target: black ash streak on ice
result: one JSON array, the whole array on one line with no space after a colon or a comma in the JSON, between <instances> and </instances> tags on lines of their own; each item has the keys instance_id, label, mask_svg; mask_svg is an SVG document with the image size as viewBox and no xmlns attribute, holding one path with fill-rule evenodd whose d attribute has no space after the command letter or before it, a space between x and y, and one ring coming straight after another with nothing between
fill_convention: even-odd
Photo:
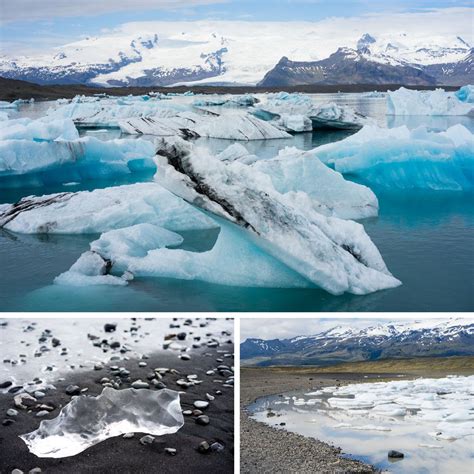
<instances>
[{"instance_id":1,"label":"black ash streak on ice","mask_svg":"<svg viewBox=\"0 0 474 474\"><path fill-rule=\"evenodd\" d=\"M55 389L41 388L45 396L35 399L36 390L30 395L9 385L0 396L0 409L9 421L0 426L0 443L5 454L0 457L0 471L10 472L16 468L26 471L38 466L50 472L63 472L67 468L82 473L93 467L102 472L116 472L116 467L121 466L125 472L132 472L134 466L140 465L143 472L156 472L156 462L160 463L162 472L186 472L187 466L193 465L195 472L208 472L213 469L223 472L232 472L233 460L233 356L232 333L221 324L213 330L213 320L177 320L169 324L163 345L164 350L129 359L127 355L140 349L140 339L153 337L152 327L132 321L129 327L119 322L120 331L115 331L113 323L104 326L105 335L83 333L95 350L112 356L108 363L83 364L73 358L76 371L54 381ZM59 459L39 458L30 453L19 436L36 429L43 416L47 419L56 418L59 409L71 400L70 396L84 394L99 395L104 387L119 391L132 386L139 379L150 387L142 390L158 393L163 388L180 391L185 425L176 434L159 436L142 443L143 435L110 438L75 456ZM68 342L64 336L61 341L54 337L54 331L43 330L39 335L39 344L47 349L41 353L43 359L56 347L66 347ZM206 400L207 406L199 411L192 405L199 400ZM34 334L39 328L33 323L25 329ZM122 336L128 333L129 339L124 342ZM194 383L199 378L203 383Z\"/></svg>"}]
</instances>

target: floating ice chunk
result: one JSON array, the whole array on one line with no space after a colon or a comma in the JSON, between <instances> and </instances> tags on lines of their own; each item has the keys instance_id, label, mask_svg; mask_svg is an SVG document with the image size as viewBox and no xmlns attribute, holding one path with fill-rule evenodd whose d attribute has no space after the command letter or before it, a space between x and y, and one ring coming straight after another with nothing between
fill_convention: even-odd
<instances>
[{"instance_id":1,"label":"floating ice chunk","mask_svg":"<svg viewBox=\"0 0 474 474\"><path fill-rule=\"evenodd\" d=\"M293 200L277 192L272 185L270 177L252 168L237 162L225 163L210 155L207 150L196 147L182 140L168 141L161 139L157 144L157 173L154 179L187 201L236 223L247 230L256 240L257 244L269 253L313 283L334 294L346 292L364 294L384 288L394 287L400 284L388 271L377 249L365 232L362 226L354 222L324 216L310 209L297 208Z\"/></svg>"},{"instance_id":2,"label":"floating ice chunk","mask_svg":"<svg viewBox=\"0 0 474 474\"><path fill-rule=\"evenodd\" d=\"M217 223L156 183L140 183L136 184L72 193L53 194L48 196L24 198L14 205L5 205L0 208L0 226L12 231L21 233L88 234L105 232L113 229L130 226L141 223L147 223L173 230L209 229L217 228Z\"/></svg>"},{"instance_id":3,"label":"floating ice chunk","mask_svg":"<svg viewBox=\"0 0 474 474\"><path fill-rule=\"evenodd\" d=\"M348 107L341 107L334 103L328 103L318 107L312 111L309 117L312 121L313 129L324 128L357 130L363 127L363 126L373 124L373 120Z\"/></svg>"},{"instance_id":4,"label":"floating ice chunk","mask_svg":"<svg viewBox=\"0 0 474 474\"><path fill-rule=\"evenodd\" d=\"M392 129L386 129L373 126L367 126L357 133L341 141L316 148L309 153L314 155L343 174L356 176L368 184L383 188L444 190L455 191L463 191L472 190L474 186L474 175L472 171L474 166L474 135L462 125L456 125L443 132L429 132L424 126L411 131L405 126Z\"/></svg>"},{"instance_id":5,"label":"floating ice chunk","mask_svg":"<svg viewBox=\"0 0 474 474\"><path fill-rule=\"evenodd\" d=\"M199 136L205 137L226 139L235 140L253 140L270 139L291 138L289 134L275 127L269 123L259 119L249 114L244 115L238 114L225 114L204 122L203 124L199 124L195 129Z\"/></svg>"},{"instance_id":6,"label":"floating ice chunk","mask_svg":"<svg viewBox=\"0 0 474 474\"><path fill-rule=\"evenodd\" d=\"M17 109L18 107L18 102L14 101L15 102L0 101L0 109Z\"/></svg>"},{"instance_id":7,"label":"floating ice chunk","mask_svg":"<svg viewBox=\"0 0 474 474\"><path fill-rule=\"evenodd\" d=\"M6 140L0 141L0 177L5 188L22 184L14 176L36 173L48 170L47 174L39 176L36 184L40 185L46 182L61 182L67 177L67 181L79 181L85 179L118 175L149 168L154 169L153 159L154 149L153 144L145 140L129 140L119 139L104 141L91 137L86 137L75 140L69 141L46 141L40 142L29 140Z\"/></svg>"},{"instance_id":8,"label":"floating ice chunk","mask_svg":"<svg viewBox=\"0 0 474 474\"><path fill-rule=\"evenodd\" d=\"M75 140L79 138L79 134L72 120L53 120L47 121L44 119L33 120L28 118L17 119L4 121L0 130L0 140L19 140L21 139L39 141L64 140Z\"/></svg>"},{"instance_id":9,"label":"floating ice chunk","mask_svg":"<svg viewBox=\"0 0 474 474\"><path fill-rule=\"evenodd\" d=\"M437 89L433 91L424 91L410 90L403 87L395 91L389 91L387 94L387 115L401 115L405 116L420 115L440 116L451 115L457 116L462 115L470 115L474 114L474 107L468 103L462 102L458 96L453 93L446 92L442 89Z\"/></svg>"},{"instance_id":10,"label":"floating ice chunk","mask_svg":"<svg viewBox=\"0 0 474 474\"><path fill-rule=\"evenodd\" d=\"M184 421L181 409L179 393L168 389L163 389L158 391L129 389L117 390L106 387L99 396L95 397L84 395L72 398L70 402L63 408L57 417L51 420L43 420L37 430L20 437L26 443L30 452L39 457L50 458L62 458L76 455L88 448L109 438L132 432L147 433L154 436L160 436L177 432L183 426Z\"/></svg>"},{"instance_id":11,"label":"floating ice chunk","mask_svg":"<svg viewBox=\"0 0 474 474\"><path fill-rule=\"evenodd\" d=\"M470 103L474 103L474 85L468 85L461 87L455 94L455 95L460 101Z\"/></svg>"},{"instance_id":12,"label":"floating ice chunk","mask_svg":"<svg viewBox=\"0 0 474 474\"><path fill-rule=\"evenodd\" d=\"M314 210L327 216L334 216L346 219L359 219L378 215L378 201L374 193L368 187L345 180L342 175L322 163L316 155L310 152L303 152L294 148L286 148L274 159L257 161L252 167L270 176L275 189L281 193L292 193L303 192L311 198L309 204Z\"/></svg>"},{"instance_id":13,"label":"floating ice chunk","mask_svg":"<svg viewBox=\"0 0 474 474\"><path fill-rule=\"evenodd\" d=\"M238 161L245 164L250 164L255 162L259 160L258 156L250 154L247 150L241 143L235 143L230 145L220 153L216 156L222 161L228 161L230 162L234 161Z\"/></svg>"},{"instance_id":14,"label":"floating ice chunk","mask_svg":"<svg viewBox=\"0 0 474 474\"><path fill-rule=\"evenodd\" d=\"M257 98L249 94L244 94L244 95L227 98L220 96L214 96L209 98L203 99L196 99L192 104L193 106L200 107L225 106L228 107L234 107L238 106L243 107L249 107L259 102Z\"/></svg>"},{"instance_id":15,"label":"floating ice chunk","mask_svg":"<svg viewBox=\"0 0 474 474\"><path fill-rule=\"evenodd\" d=\"M276 122L278 127L289 132L307 132L313 130L313 123L311 119L303 115L291 115L282 113L280 117Z\"/></svg>"},{"instance_id":16,"label":"floating ice chunk","mask_svg":"<svg viewBox=\"0 0 474 474\"><path fill-rule=\"evenodd\" d=\"M101 255L102 259L110 261L112 271L122 274L126 273L138 277L162 277L189 280L199 280L217 284L237 286L286 287L311 287L311 283L263 251L250 240L245 232L237 226L219 219L221 228L217 241L212 249L206 252L193 252L180 249L170 249L162 247L178 245L180 242L178 234L169 233L163 236L163 230L141 227L139 238L127 238L131 231L127 228L105 233L96 241L91 244L91 249ZM70 280L65 280L62 275L55 282L68 284ZM90 284L94 284L94 280L90 280Z\"/></svg>"}]
</instances>

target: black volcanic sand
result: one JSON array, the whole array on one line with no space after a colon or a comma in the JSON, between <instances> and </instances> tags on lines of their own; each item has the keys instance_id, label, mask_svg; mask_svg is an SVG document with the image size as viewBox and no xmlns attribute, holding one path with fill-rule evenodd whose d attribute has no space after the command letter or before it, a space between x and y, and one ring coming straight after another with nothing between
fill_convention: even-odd
<instances>
[{"instance_id":1,"label":"black volcanic sand","mask_svg":"<svg viewBox=\"0 0 474 474\"><path fill-rule=\"evenodd\" d=\"M348 374L294 373L291 369L274 371L270 368L260 368L256 369L242 368L240 384L241 402L240 418L241 422L240 457L241 473L266 473L279 474L296 473L300 474L371 473L380 472L375 467L350 459L342 457L340 448L321 441L284 430L275 428L250 418L246 407L260 397L284 393L295 390L311 390L357 382L379 380L377 374L369 374L366 379L363 374ZM395 374L390 374L387 378L393 378Z\"/></svg>"},{"instance_id":2,"label":"black volcanic sand","mask_svg":"<svg viewBox=\"0 0 474 474\"><path fill-rule=\"evenodd\" d=\"M230 341L215 348L208 347L187 352L192 358L188 361L179 359L177 351L167 350L150 355L145 361L148 367L139 367L138 362L144 359L112 361L101 369L68 375L64 381L53 383L58 390L47 391L45 397L40 399L41 404L53 404L57 408L44 418L35 417L36 409L29 412L14 407L13 394L0 394L0 420L7 418L5 414L10 407L20 411L14 424L7 426L0 425L0 473L9 473L16 468L26 472L38 466L47 473L188 473L233 473L234 414L233 387L222 387L228 377L219 374L208 376L205 372L221 365L233 366L233 356L224 358L224 354L233 354L233 345ZM59 414L60 408L68 403L72 397L65 394L66 387L72 383L82 388L88 388L87 394L96 396L102 392L102 386L99 382L103 377L114 378L109 368L113 364L130 370L130 382L122 384L121 389L130 387L130 383L138 379L145 381L153 368L164 367L179 370L179 375L167 373L162 380L169 389L186 391L181 396L181 408L194 410L193 401L206 400L206 392L215 396L215 400L209 402L209 407L202 412L210 417L210 423L206 426L197 425L194 416L184 416L185 424L177 433L156 437L152 445L142 445L138 440L147 433L136 434L130 440L119 437L110 438L72 457L55 459L49 458L39 458L30 453L26 445L18 436L37 429L41 420L54 418ZM217 441L226 447L223 451L202 454L196 449L202 441L212 442ZM175 381L195 373L202 384L184 389L177 386ZM168 447L178 449L174 457L163 451ZM215 395L216 390L222 391L222 395Z\"/></svg>"},{"instance_id":3,"label":"black volcanic sand","mask_svg":"<svg viewBox=\"0 0 474 474\"><path fill-rule=\"evenodd\" d=\"M32 98L44 100L62 98L71 98L77 95L91 95L104 92L113 96L140 95L146 94L151 91L166 93L182 93L188 91L192 91L197 94L232 94L255 93L287 91L288 92L319 93L358 92L382 91L393 90L403 87L421 90L432 90L439 86L412 86L400 84L358 84L322 85L324 84L268 87L242 86L213 86L205 85L162 87L158 86L136 87L116 87L108 88L94 87L80 84L62 85L41 85L25 81L4 78L0 77L0 100L12 101L16 99L28 99ZM446 90L457 90L459 87L442 86Z\"/></svg>"}]
</instances>

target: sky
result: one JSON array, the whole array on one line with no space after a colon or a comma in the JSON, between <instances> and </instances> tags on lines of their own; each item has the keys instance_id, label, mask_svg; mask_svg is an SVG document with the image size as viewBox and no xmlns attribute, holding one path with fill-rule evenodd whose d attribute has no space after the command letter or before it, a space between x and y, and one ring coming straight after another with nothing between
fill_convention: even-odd
<instances>
[{"instance_id":1,"label":"sky","mask_svg":"<svg viewBox=\"0 0 474 474\"><path fill-rule=\"evenodd\" d=\"M385 0L207 0L85 0L78 1L63 0L0 0L0 48L3 54L27 54L34 51L47 49L116 28L123 23L143 21L212 20L276 21L318 21L332 17L352 17L390 12L417 12L441 8L466 7L472 6L472 0L393 0L389 2Z\"/></svg>"},{"instance_id":2,"label":"sky","mask_svg":"<svg viewBox=\"0 0 474 474\"><path fill-rule=\"evenodd\" d=\"M240 337L241 343L248 338L273 339L284 339L302 335L307 336L313 335L330 329L336 326L361 329L391 322L405 322L416 321L410 317L401 320L388 317L380 318L320 318L316 319L308 318L283 318L279 319L267 318L263 319L251 318L242 318L240 324Z\"/></svg>"}]
</instances>

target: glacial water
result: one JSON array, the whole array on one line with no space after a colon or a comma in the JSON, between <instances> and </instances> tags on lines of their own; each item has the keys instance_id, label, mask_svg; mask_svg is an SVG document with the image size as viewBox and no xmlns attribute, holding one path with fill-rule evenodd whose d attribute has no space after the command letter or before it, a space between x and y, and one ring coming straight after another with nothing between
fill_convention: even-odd
<instances>
[{"instance_id":1,"label":"glacial water","mask_svg":"<svg viewBox=\"0 0 474 474\"><path fill-rule=\"evenodd\" d=\"M416 420L416 415L386 417L382 419L368 417L365 409L351 410L349 414L343 414L344 410L332 409L326 401L333 394L324 394L317 396L301 392L290 392L280 395L276 395L260 398L248 407L249 412L254 419L278 429L286 430L333 444L341 448L343 456L353 458L373 465L385 472L423 474L444 474L448 473L471 474L473 465L472 448L473 436L452 440L440 440L430 434L437 431L438 422ZM388 459L388 450L395 450L404 453L404 459Z\"/></svg>"},{"instance_id":2,"label":"glacial water","mask_svg":"<svg viewBox=\"0 0 474 474\"><path fill-rule=\"evenodd\" d=\"M474 276L474 198L473 194L438 192L390 192L374 189L380 204L379 217L363 221L367 232L379 249L390 271L404 283L400 287L363 296L348 295L334 296L319 289L279 289L231 287L196 281L187 281L164 278L137 278L126 287L64 287L52 284L55 277L69 268L97 235L76 236L22 235L0 230L0 306L3 311L290 311L466 311L474 309L474 298L471 287ZM425 124L438 131L460 122L474 132L474 119L467 117L386 117L384 97L369 97L363 94L313 95L315 102L334 101L342 105L348 105L373 118L381 125L398 126L404 123L410 128ZM39 187L0 189L0 203L14 202L24 196L49 194L54 192L88 190L152 179L152 173L148 171L110 180L95 180L79 183L62 183ZM251 153L264 157L274 156L282 147L291 146L306 149L345 138L351 133L344 131L319 131L297 135L287 140L271 140L242 143ZM184 248L205 250L211 246L217 236L199 232L186 232ZM11 115L39 117L54 103L39 102L25 105ZM99 130L81 130L81 134L106 140L120 136L118 129ZM221 151L231 143L227 140L198 139L215 153ZM183 103L196 98L178 97Z\"/></svg>"}]
</instances>

